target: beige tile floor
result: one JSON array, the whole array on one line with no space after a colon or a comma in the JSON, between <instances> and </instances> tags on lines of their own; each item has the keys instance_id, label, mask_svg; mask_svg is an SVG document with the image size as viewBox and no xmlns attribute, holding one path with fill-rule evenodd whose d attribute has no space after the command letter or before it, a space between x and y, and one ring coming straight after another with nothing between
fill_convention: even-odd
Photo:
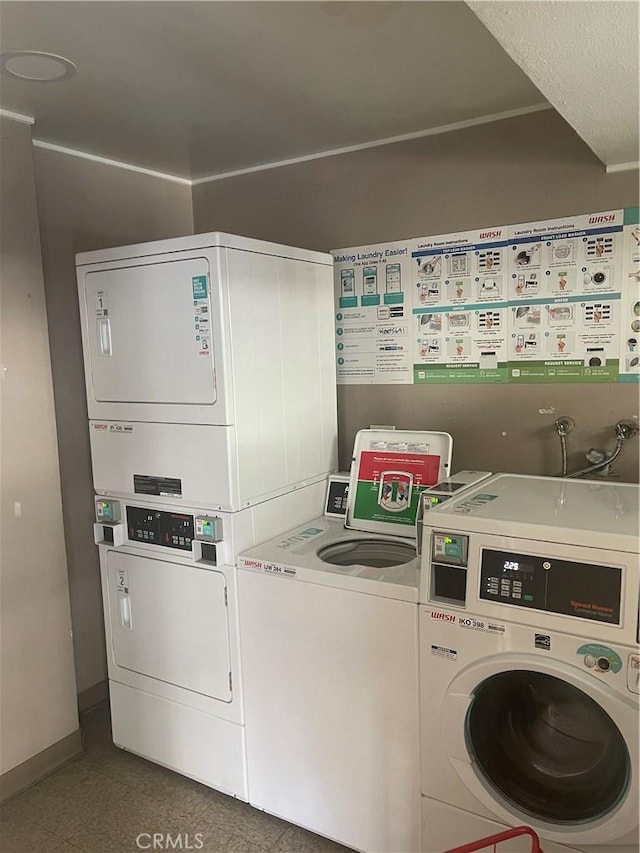
<instances>
[{"instance_id":1,"label":"beige tile floor","mask_svg":"<svg viewBox=\"0 0 640 853\"><path fill-rule=\"evenodd\" d=\"M100 707L83 715L81 722L85 740L85 751L82 756L4 804L0 809L0 852L5 853L138 853L146 848L152 851L152 833L170 834L172 844L179 835L183 850L191 848L207 853L351 853L348 849L255 809L248 805L114 747L111 738L108 709Z\"/></svg>"}]
</instances>

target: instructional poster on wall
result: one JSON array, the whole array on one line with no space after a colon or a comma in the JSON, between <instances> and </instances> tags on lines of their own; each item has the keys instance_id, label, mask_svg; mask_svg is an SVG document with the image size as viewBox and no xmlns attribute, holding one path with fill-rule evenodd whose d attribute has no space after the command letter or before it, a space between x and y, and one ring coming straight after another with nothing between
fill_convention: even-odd
<instances>
[{"instance_id":1,"label":"instructional poster on wall","mask_svg":"<svg viewBox=\"0 0 640 853\"><path fill-rule=\"evenodd\" d=\"M398 242L335 251L336 361L339 384L407 383L426 384L462 383L637 382L640 378L640 226L637 208L586 214L509 226L500 226Z\"/></svg>"},{"instance_id":2,"label":"instructional poster on wall","mask_svg":"<svg viewBox=\"0 0 640 853\"><path fill-rule=\"evenodd\" d=\"M487 230L445 235L417 241L413 250L415 306L413 310L414 383L503 382L507 380L507 302L505 293L507 284L507 227L500 227Z\"/></svg>"},{"instance_id":3,"label":"instructional poster on wall","mask_svg":"<svg viewBox=\"0 0 640 853\"><path fill-rule=\"evenodd\" d=\"M510 230L509 261L509 305L510 315L509 380L513 382L609 382L617 380L619 368L622 236L623 210L511 226Z\"/></svg>"},{"instance_id":4,"label":"instructional poster on wall","mask_svg":"<svg viewBox=\"0 0 640 853\"><path fill-rule=\"evenodd\" d=\"M624 223L622 243L622 288L621 311L620 361L619 380L626 382L640 382L640 208L629 208L624 211Z\"/></svg>"},{"instance_id":5,"label":"instructional poster on wall","mask_svg":"<svg viewBox=\"0 0 640 853\"><path fill-rule=\"evenodd\" d=\"M335 271L336 367L339 384L406 384L412 382L411 311L411 294L408 290L411 281L410 242L404 242L334 251Z\"/></svg>"}]
</instances>

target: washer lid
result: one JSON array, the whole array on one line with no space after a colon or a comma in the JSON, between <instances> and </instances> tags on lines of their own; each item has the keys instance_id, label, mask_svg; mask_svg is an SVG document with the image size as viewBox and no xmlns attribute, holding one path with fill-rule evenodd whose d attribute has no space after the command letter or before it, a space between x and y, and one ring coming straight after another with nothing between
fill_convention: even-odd
<instances>
[{"instance_id":1,"label":"washer lid","mask_svg":"<svg viewBox=\"0 0 640 853\"><path fill-rule=\"evenodd\" d=\"M421 492L449 476L453 441L449 433L406 430L365 429L358 432L354 442L345 526L351 529L407 538L416 538L416 516Z\"/></svg>"}]
</instances>

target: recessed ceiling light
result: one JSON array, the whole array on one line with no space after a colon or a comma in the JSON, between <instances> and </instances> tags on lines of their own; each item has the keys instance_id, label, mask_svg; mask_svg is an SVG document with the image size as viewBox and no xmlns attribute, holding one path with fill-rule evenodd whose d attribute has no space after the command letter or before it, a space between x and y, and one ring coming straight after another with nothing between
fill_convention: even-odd
<instances>
[{"instance_id":1,"label":"recessed ceiling light","mask_svg":"<svg viewBox=\"0 0 640 853\"><path fill-rule=\"evenodd\" d=\"M64 80L76 74L77 68L74 63L64 57L49 53L36 51L14 51L0 54L0 69L4 74L17 79L39 82L50 82Z\"/></svg>"}]
</instances>

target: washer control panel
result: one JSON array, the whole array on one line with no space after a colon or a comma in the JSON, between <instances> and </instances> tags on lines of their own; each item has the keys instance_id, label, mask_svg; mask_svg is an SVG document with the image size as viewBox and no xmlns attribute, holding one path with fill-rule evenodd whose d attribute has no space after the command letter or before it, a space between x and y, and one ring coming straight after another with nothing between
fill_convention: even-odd
<instances>
[{"instance_id":1,"label":"washer control panel","mask_svg":"<svg viewBox=\"0 0 640 853\"><path fill-rule=\"evenodd\" d=\"M536 555L482 548L479 598L497 603L527 607L546 612L568 615L609 624L620 624L621 610L622 568L556 558L552 555Z\"/></svg>"}]
</instances>

